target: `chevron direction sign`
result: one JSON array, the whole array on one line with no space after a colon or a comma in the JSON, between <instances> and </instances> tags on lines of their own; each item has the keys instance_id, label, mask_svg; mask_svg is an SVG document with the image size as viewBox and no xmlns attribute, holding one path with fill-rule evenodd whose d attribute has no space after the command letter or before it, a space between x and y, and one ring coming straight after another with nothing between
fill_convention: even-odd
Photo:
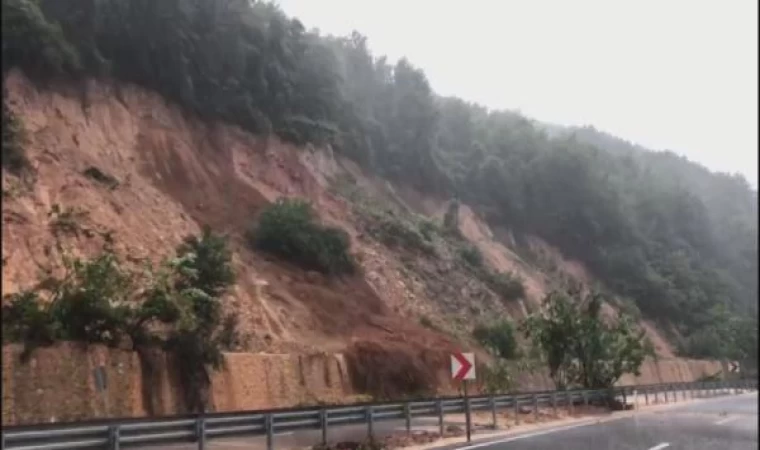
<instances>
[{"instance_id":1,"label":"chevron direction sign","mask_svg":"<svg viewBox=\"0 0 760 450\"><path fill-rule=\"evenodd\" d=\"M740 367L739 362L735 361L731 361L730 363L729 361L729 372L732 373L737 373L740 371Z\"/></svg>"},{"instance_id":2,"label":"chevron direction sign","mask_svg":"<svg viewBox=\"0 0 760 450\"><path fill-rule=\"evenodd\" d=\"M451 355L451 366L452 378L457 381L472 380L476 379L475 366L475 360L474 353L465 353L457 352Z\"/></svg>"}]
</instances>

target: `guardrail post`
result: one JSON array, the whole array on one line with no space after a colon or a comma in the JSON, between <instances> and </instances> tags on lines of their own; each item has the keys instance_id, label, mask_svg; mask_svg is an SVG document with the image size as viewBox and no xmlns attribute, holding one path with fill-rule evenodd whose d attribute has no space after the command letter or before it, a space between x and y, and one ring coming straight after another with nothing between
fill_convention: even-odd
<instances>
[{"instance_id":1,"label":"guardrail post","mask_svg":"<svg viewBox=\"0 0 760 450\"><path fill-rule=\"evenodd\" d=\"M645 400L645 405L648 406L649 404L648 392L648 388L645 387L643 388Z\"/></svg>"},{"instance_id":2,"label":"guardrail post","mask_svg":"<svg viewBox=\"0 0 760 450\"><path fill-rule=\"evenodd\" d=\"M408 402L404 404L405 422L407 434L411 433L411 408L409 403Z\"/></svg>"},{"instance_id":3,"label":"guardrail post","mask_svg":"<svg viewBox=\"0 0 760 450\"><path fill-rule=\"evenodd\" d=\"M585 389L582 393L583 400L585 408L586 406L587 408L589 404L588 395L588 394L586 390Z\"/></svg>"},{"instance_id":4,"label":"guardrail post","mask_svg":"<svg viewBox=\"0 0 760 450\"><path fill-rule=\"evenodd\" d=\"M533 407L534 417L536 422L538 422L539 418L538 405L538 399L536 394L532 394Z\"/></svg>"},{"instance_id":5,"label":"guardrail post","mask_svg":"<svg viewBox=\"0 0 760 450\"><path fill-rule=\"evenodd\" d=\"M266 446L267 450L273 450L274 425L274 416L270 413L265 416L266 440Z\"/></svg>"},{"instance_id":6,"label":"guardrail post","mask_svg":"<svg viewBox=\"0 0 760 450\"><path fill-rule=\"evenodd\" d=\"M442 401L441 399L437 399L436 402L436 410L438 417L439 435L440 433L441 438L443 438L444 432L444 415Z\"/></svg>"},{"instance_id":7,"label":"guardrail post","mask_svg":"<svg viewBox=\"0 0 760 450\"><path fill-rule=\"evenodd\" d=\"M492 395L490 398L490 402L492 415L493 427L494 430L498 429L497 414L496 398Z\"/></svg>"},{"instance_id":8,"label":"guardrail post","mask_svg":"<svg viewBox=\"0 0 760 450\"><path fill-rule=\"evenodd\" d=\"M513 397L513 406L515 418L515 425L519 425L520 421L519 399L516 395L514 396Z\"/></svg>"},{"instance_id":9,"label":"guardrail post","mask_svg":"<svg viewBox=\"0 0 760 450\"><path fill-rule=\"evenodd\" d=\"M114 425L109 427L108 431L109 437L109 450L120 450L120 429L119 425Z\"/></svg>"},{"instance_id":10,"label":"guardrail post","mask_svg":"<svg viewBox=\"0 0 760 450\"><path fill-rule=\"evenodd\" d=\"M471 401L469 396L465 395L464 402L465 400L465 408L466 430L467 442L469 443L471 440L472 425L471 420ZM466 379L465 382L466 384ZM466 394L466 389L465 392Z\"/></svg>"},{"instance_id":11,"label":"guardrail post","mask_svg":"<svg viewBox=\"0 0 760 450\"><path fill-rule=\"evenodd\" d=\"M573 399L573 395L571 391L567 390L567 401L569 414L572 415L574 411Z\"/></svg>"},{"instance_id":12,"label":"guardrail post","mask_svg":"<svg viewBox=\"0 0 760 450\"><path fill-rule=\"evenodd\" d=\"M328 410L322 408L320 411L320 422L322 438L322 445L327 446L328 422Z\"/></svg>"},{"instance_id":13,"label":"guardrail post","mask_svg":"<svg viewBox=\"0 0 760 450\"><path fill-rule=\"evenodd\" d=\"M195 428L196 436L198 444L198 450L205 450L205 420L201 415L196 419Z\"/></svg>"},{"instance_id":14,"label":"guardrail post","mask_svg":"<svg viewBox=\"0 0 760 450\"><path fill-rule=\"evenodd\" d=\"M555 417L555 419L558 415L557 409L557 405L556 392L552 392L551 397L551 401L553 413Z\"/></svg>"},{"instance_id":15,"label":"guardrail post","mask_svg":"<svg viewBox=\"0 0 760 450\"><path fill-rule=\"evenodd\" d=\"M366 407L365 414L367 422L367 430L369 439L372 440L374 439L373 422L373 408L371 404Z\"/></svg>"},{"instance_id":16,"label":"guardrail post","mask_svg":"<svg viewBox=\"0 0 760 450\"><path fill-rule=\"evenodd\" d=\"M440 398L435 400L435 413L438 414L438 434L440 434L442 438L443 436L443 402Z\"/></svg>"}]
</instances>

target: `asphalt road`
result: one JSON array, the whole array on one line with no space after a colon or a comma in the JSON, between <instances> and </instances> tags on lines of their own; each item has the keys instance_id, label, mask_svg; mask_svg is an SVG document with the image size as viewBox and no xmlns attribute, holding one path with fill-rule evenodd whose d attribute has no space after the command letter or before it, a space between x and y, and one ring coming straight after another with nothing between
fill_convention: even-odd
<instances>
[{"instance_id":1,"label":"asphalt road","mask_svg":"<svg viewBox=\"0 0 760 450\"><path fill-rule=\"evenodd\" d=\"M537 450L554 449L577 450L758 450L758 394L754 393L736 396L720 397L705 401L684 404L653 411L642 411L636 414L597 423L593 422L549 429L482 442L441 447L441 450Z\"/></svg>"}]
</instances>

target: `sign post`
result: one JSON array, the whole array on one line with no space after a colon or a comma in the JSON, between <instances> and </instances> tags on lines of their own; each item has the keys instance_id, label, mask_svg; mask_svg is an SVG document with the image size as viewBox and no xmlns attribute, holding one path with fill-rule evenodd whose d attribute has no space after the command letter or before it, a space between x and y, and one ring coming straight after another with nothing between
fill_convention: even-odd
<instances>
[{"instance_id":1,"label":"sign post","mask_svg":"<svg viewBox=\"0 0 760 450\"><path fill-rule=\"evenodd\" d=\"M464 353L458 352L451 355L451 366L452 378L458 381L462 381L464 394L466 422L466 428L467 442L471 442L471 415L470 404L467 387L468 381L476 379L475 368L475 359L473 353Z\"/></svg>"}]
</instances>

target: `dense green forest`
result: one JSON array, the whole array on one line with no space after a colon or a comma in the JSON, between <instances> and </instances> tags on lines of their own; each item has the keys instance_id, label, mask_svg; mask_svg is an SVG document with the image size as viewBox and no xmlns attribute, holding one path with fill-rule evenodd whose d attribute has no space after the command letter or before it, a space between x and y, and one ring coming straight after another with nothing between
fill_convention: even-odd
<instances>
[{"instance_id":1,"label":"dense green forest","mask_svg":"<svg viewBox=\"0 0 760 450\"><path fill-rule=\"evenodd\" d=\"M55 78L110 77L152 88L197 115L231 122L257 133L273 133L295 143L327 144L371 171L425 191L460 199L477 207L491 221L521 232L538 235L560 248L567 256L583 260L610 290L635 302L644 314L668 326L685 354L700 356L756 357L757 349L758 249L757 194L741 177L713 173L670 152L652 152L590 128L568 129L544 126L512 112L491 110L456 98L441 98L433 92L423 72L404 59L394 64L369 52L366 39L357 32L347 37L322 36L285 15L273 4L243 0L2 0L3 72L18 66L41 84Z\"/></svg>"}]
</instances>

